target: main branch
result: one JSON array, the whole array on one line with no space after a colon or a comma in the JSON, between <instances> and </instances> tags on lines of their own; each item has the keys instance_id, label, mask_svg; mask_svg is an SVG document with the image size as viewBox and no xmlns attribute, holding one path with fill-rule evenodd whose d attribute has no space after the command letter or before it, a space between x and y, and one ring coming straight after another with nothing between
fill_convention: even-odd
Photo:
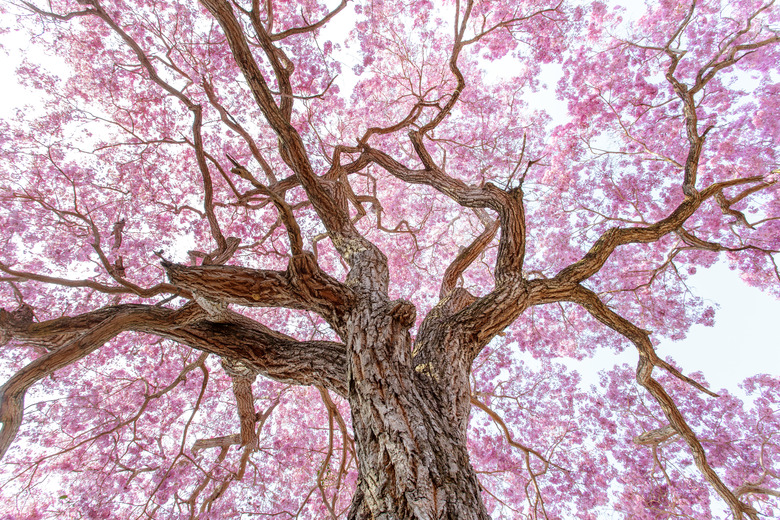
<instances>
[{"instance_id":1,"label":"main branch","mask_svg":"<svg viewBox=\"0 0 780 520\"><path fill-rule=\"evenodd\" d=\"M17 433L22 420L25 394L29 387L46 376L85 357L122 332L139 331L170 339L202 351L239 361L256 373L272 379L298 385L319 385L346 397L346 347L342 344L325 341L300 341L272 330L251 319L228 310L219 322L209 321L207 312L197 305L190 303L177 310L154 306L130 304L108 307L72 318L66 317L39 323L14 319L14 314L0 309L0 337L11 338L24 342L50 345L52 350L32 362L13 375L0 389L0 421L4 425L0 437L0 458L4 455ZM64 343L57 345L58 338L64 338Z\"/></svg>"}]
</instances>

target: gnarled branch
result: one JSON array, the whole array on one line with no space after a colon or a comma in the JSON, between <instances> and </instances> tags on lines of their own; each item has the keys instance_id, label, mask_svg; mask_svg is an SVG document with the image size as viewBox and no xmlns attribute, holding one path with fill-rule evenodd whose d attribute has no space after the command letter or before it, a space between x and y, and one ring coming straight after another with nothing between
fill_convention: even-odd
<instances>
[{"instance_id":1,"label":"gnarled branch","mask_svg":"<svg viewBox=\"0 0 780 520\"><path fill-rule=\"evenodd\" d=\"M13 375L0 389L0 421L4 424L0 436L0 457L5 453L16 435L22 420L24 395L31 385L50 374L85 357L119 334L126 331L139 331L170 339L199 350L239 360L258 374L280 381L298 385L318 385L331 390L342 396L346 396L346 347L342 344L325 341L300 341L272 330L257 322L239 314L227 311L224 321L214 322L204 319L207 315L198 305L190 303L177 310L154 306L131 304L112 306L71 318L61 318L40 323L29 323L27 327L16 321L13 328L3 328L3 333L23 341L41 341L63 335L72 338L54 350L38 358Z\"/></svg>"},{"instance_id":2,"label":"gnarled branch","mask_svg":"<svg viewBox=\"0 0 780 520\"><path fill-rule=\"evenodd\" d=\"M651 376L654 366L661 366L668 370L672 367L658 358L649 339L649 334L610 309L592 292L578 285L571 292L569 299L581 305L596 319L630 340L639 351L636 380L649 392L660 406L670 424L689 446L696 465L704 477L727 504L736 518L742 518L744 513L753 520L758 520L758 515L754 509L741 501L726 485L708 463L705 451L696 435L690 427L672 398L658 381ZM707 393L713 394L697 383L674 370L673 374Z\"/></svg>"}]
</instances>

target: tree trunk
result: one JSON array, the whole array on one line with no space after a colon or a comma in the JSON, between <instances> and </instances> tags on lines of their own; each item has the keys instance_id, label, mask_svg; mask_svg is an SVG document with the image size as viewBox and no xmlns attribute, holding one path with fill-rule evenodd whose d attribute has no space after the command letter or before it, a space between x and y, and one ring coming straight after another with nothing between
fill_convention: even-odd
<instances>
[{"instance_id":1,"label":"tree trunk","mask_svg":"<svg viewBox=\"0 0 780 520\"><path fill-rule=\"evenodd\" d=\"M460 383L454 388L451 377L443 381L424 366L414 367L408 328L414 321L414 307L406 301L383 303L374 301L374 305L358 306L347 326L354 332L348 340L348 392L359 462L359 480L349 519L489 519L481 499L480 486L467 452L468 382L466 378L456 378ZM463 363L455 371L466 375L469 367Z\"/></svg>"}]
</instances>

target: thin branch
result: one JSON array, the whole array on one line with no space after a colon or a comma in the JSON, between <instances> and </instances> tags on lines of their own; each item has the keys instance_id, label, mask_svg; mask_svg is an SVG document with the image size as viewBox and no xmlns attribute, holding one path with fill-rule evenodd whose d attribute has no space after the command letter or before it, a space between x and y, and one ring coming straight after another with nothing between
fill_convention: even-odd
<instances>
[{"instance_id":1,"label":"thin branch","mask_svg":"<svg viewBox=\"0 0 780 520\"><path fill-rule=\"evenodd\" d=\"M270 35L271 41L279 41L290 36L297 34L301 34L314 31L322 27L326 24L337 14L346 7L348 0L342 0L340 4L320 20L312 24L307 25L303 27L297 27L288 29L279 33Z\"/></svg>"},{"instance_id":2,"label":"thin branch","mask_svg":"<svg viewBox=\"0 0 780 520\"><path fill-rule=\"evenodd\" d=\"M0 271L12 276L19 281L35 281L43 283L76 288L88 288L106 294L135 294L144 298L150 298L162 294L181 293L175 286L167 283L161 283L148 288L142 288L131 284L120 286L111 286L90 280L76 280L16 270L0 263ZM182 293L183 296L187 297L188 293Z\"/></svg>"},{"instance_id":3,"label":"thin branch","mask_svg":"<svg viewBox=\"0 0 780 520\"><path fill-rule=\"evenodd\" d=\"M499 414L473 396L471 396L470 403L486 413L497 426L501 429L508 444L512 447L520 450L529 455L533 455L543 462L545 470L549 465L557 469L568 472L569 470L551 462L539 452L516 441L514 439L506 424Z\"/></svg>"}]
</instances>

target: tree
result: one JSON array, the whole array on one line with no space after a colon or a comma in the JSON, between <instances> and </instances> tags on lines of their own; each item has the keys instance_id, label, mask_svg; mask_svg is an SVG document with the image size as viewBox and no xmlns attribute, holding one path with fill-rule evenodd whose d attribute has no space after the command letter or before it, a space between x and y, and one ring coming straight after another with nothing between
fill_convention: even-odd
<instances>
[{"instance_id":1,"label":"tree","mask_svg":"<svg viewBox=\"0 0 780 520\"><path fill-rule=\"evenodd\" d=\"M454 2L285 2L59 0L5 5L4 20L31 42L17 77L43 99L1 123L0 341L7 380L2 387L0 449L6 463L2 491L6 518L172 518L599 518L608 510L626 518L752 518L777 513L780 493L780 378L761 374L746 381L749 402L708 389L701 373L686 374L653 350L659 338L680 339L694 323L713 324L714 308L691 293L685 279L724 258L751 284L779 295L780 203L777 186L780 127L780 11L771 0L652 2L635 12L597 2L458 0ZM578 374L556 358L584 359L603 349L633 346L639 355L636 369L621 366L602 376L601 388L582 389ZM539 107L544 78L557 76L556 103Z\"/></svg>"}]
</instances>

